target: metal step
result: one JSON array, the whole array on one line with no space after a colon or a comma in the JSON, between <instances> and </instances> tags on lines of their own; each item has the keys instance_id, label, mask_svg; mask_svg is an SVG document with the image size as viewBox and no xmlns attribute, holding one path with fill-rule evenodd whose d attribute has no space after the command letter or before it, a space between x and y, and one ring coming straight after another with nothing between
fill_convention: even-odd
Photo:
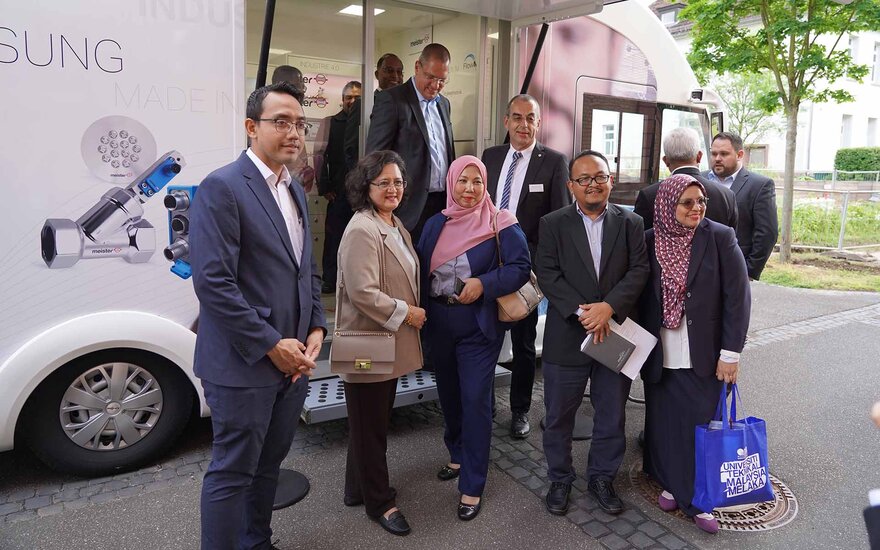
<instances>
[{"instance_id":1,"label":"metal step","mask_svg":"<svg viewBox=\"0 0 880 550\"><path fill-rule=\"evenodd\" d=\"M331 378L315 379L310 380L308 392L301 416L302 420L307 424L314 424L347 417L347 411L343 383L339 377L335 376ZM438 399L435 376L433 372L418 370L398 378L394 408L420 403L433 401ZM496 364L495 373L495 387L509 385L511 375L510 371Z\"/></svg>"}]
</instances>

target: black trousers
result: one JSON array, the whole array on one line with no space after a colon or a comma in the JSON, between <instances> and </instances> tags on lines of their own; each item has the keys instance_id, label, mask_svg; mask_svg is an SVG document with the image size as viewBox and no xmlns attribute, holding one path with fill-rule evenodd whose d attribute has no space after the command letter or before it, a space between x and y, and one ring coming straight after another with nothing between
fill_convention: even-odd
<instances>
[{"instance_id":1,"label":"black trousers","mask_svg":"<svg viewBox=\"0 0 880 550\"><path fill-rule=\"evenodd\" d=\"M542 361L546 412L543 445L548 466L548 477L551 482L573 483L577 476L572 463L572 434L578 409L581 405L587 382L590 382L591 401L595 410L593 430L586 472L587 480L601 479L614 480L623 459L625 448L625 405L632 381L624 375L616 373L594 361L574 366L560 365Z\"/></svg>"},{"instance_id":2,"label":"black trousers","mask_svg":"<svg viewBox=\"0 0 880 550\"><path fill-rule=\"evenodd\" d=\"M337 275L337 254L345 228L352 217L353 213L345 197L337 196L334 201L328 201L325 220L325 239L322 256L322 278L324 283L335 287Z\"/></svg>"},{"instance_id":3,"label":"black trousers","mask_svg":"<svg viewBox=\"0 0 880 550\"><path fill-rule=\"evenodd\" d=\"M369 383L352 383L344 382L349 428L349 441L346 465L345 486L345 496L363 500L366 513L369 517L377 518L396 506L395 493L390 486L386 456L387 448L387 437L397 384L397 378L383 382Z\"/></svg>"},{"instance_id":4,"label":"black trousers","mask_svg":"<svg viewBox=\"0 0 880 550\"><path fill-rule=\"evenodd\" d=\"M536 355L535 342L537 333L538 309L536 308L533 312L523 319L515 323L511 330L511 336L513 356L513 360L510 367L512 372L510 388L510 408L513 413L529 413L536 370Z\"/></svg>"}]
</instances>

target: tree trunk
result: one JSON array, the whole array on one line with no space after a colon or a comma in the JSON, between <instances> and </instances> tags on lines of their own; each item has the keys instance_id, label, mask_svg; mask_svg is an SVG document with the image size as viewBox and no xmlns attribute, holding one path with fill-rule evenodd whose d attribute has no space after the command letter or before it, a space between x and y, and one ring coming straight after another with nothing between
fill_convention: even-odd
<instances>
[{"instance_id":1,"label":"tree trunk","mask_svg":"<svg viewBox=\"0 0 880 550\"><path fill-rule=\"evenodd\" d=\"M780 248L780 263L789 263L791 260L793 197L794 178L799 105L787 105L786 110L786 145L782 209L781 241Z\"/></svg>"}]
</instances>

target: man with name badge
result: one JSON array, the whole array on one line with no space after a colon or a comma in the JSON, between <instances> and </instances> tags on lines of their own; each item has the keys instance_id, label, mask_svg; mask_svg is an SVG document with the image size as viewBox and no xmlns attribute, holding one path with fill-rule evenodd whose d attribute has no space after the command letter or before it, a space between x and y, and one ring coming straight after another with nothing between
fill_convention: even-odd
<instances>
[{"instance_id":1,"label":"man with name badge","mask_svg":"<svg viewBox=\"0 0 880 550\"><path fill-rule=\"evenodd\" d=\"M527 240L531 257L535 259L538 243L538 224L542 216L571 204L571 199L567 186L568 177L567 162L564 155L537 142L537 133L541 125L540 106L532 96L520 93L509 101L503 124L510 135L510 143L489 148L484 151L482 159L487 169L488 180L487 189L498 209L507 209L516 216ZM512 415L510 429L512 437L519 439L526 438L531 430L527 414L530 409L536 366L535 342L537 333L538 313L537 309L524 319L517 322L511 330L513 361L511 366L510 405Z\"/></svg>"}]
</instances>

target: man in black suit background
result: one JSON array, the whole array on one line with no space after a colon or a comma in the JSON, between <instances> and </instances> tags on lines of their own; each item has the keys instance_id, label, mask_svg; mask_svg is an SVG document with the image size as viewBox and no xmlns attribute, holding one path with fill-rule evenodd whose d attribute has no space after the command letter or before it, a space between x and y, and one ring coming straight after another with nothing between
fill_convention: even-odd
<instances>
[{"instance_id":1,"label":"man in black suit background","mask_svg":"<svg viewBox=\"0 0 880 550\"><path fill-rule=\"evenodd\" d=\"M362 102L359 97L354 103L349 115L345 130L344 147L344 153L348 171L354 168L360 158L360 135ZM378 60L374 75L377 81L378 89L374 93L374 98L377 93L399 85L403 82L403 63L394 53L384 53Z\"/></svg>"},{"instance_id":2,"label":"man in black suit background","mask_svg":"<svg viewBox=\"0 0 880 550\"><path fill-rule=\"evenodd\" d=\"M510 134L510 144L487 148L481 157L487 169L487 191L498 209L508 209L516 216L527 239L531 258L535 257L538 241L538 226L540 217L572 203L567 187L568 173L565 156L537 142L536 135L541 123L540 106L532 96L520 93L509 101L503 123ZM514 438L525 438L531 432L527 414L530 408L536 365L535 343L538 314L537 308L529 316L515 324L511 331L513 351L512 375L510 388L511 434Z\"/></svg>"},{"instance_id":3,"label":"man in black suit background","mask_svg":"<svg viewBox=\"0 0 880 550\"><path fill-rule=\"evenodd\" d=\"M580 351L580 345L589 332L600 343L608 333L610 318L622 323L633 312L650 273L642 218L608 202L613 182L607 159L596 151L586 150L575 156L569 164L569 187L576 203L541 217L535 268L540 286L549 300L542 357L546 415L543 443L551 486L546 497L547 510L552 514L563 515L567 512L571 485L577 477L572 465L572 432L586 386L590 382L592 403L595 410L593 433L587 468L588 490L596 499L601 509L610 514L622 513L624 507L611 485L622 461L625 448L625 404L632 380L590 359Z\"/></svg>"},{"instance_id":4,"label":"man in black suit background","mask_svg":"<svg viewBox=\"0 0 880 550\"><path fill-rule=\"evenodd\" d=\"M774 248L778 235L778 218L775 199L775 187L773 179L751 172L742 166L744 151L741 137L731 132L722 132L714 136L711 147L712 168L706 175L708 179L730 189L736 196L738 212L738 221L736 229L737 240L745 258L750 279L758 280Z\"/></svg>"},{"instance_id":5,"label":"man in black suit background","mask_svg":"<svg viewBox=\"0 0 880 550\"><path fill-rule=\"evenodd\" d=\"M700 149L701 141L699 135L693 128L674 128L663 140L664 161L672 175L677 174L690 175L702 183L707 193L708 203L705 217L735 229L737 225L738 214L735 195L730 189L708 179L701 174L699 166L703 153ZM642 217L646 230L653 227L654 205L660 183L655 183L640 190L635 203L634 211Z\"/></svg>"},{"instance_id":6,"label":"man in black suit background","mask_svg":"<svg viewBox=\"0 0 880 550\"><path fill-rule=\"evenodd\" d=\"M350 81L344 86L342 96L342 107L339 112L325 120L329 121L329 130L327 146L318 183L318 192L328 201L325 220L325 240L322 255L322 294L336 293L337 253L345 227L353 215L345 193L345 180L348 170L344 153L344 140L347 123L354 103L361 95L362 85L357 81Z\"/></svg>"},{"instance_id":7,"label":"man in black suit background","mask_svg":"<svg viewBox=\"0 0 880 550\"><path fill-rule=\"evenodd\" d=\"M406 82L376 95L366 147L367 153L379 150L394 150L402 157L406 165L408 177L405 201L395 212L410 232L415 243L418 239L425 221L446 207L446 174L448 167L455 158L449 100L440 94L448 80L450 59L449 51L441 44L432 43L425 47L415 64L415 75Z\"/></svg>"}]
</instances>

